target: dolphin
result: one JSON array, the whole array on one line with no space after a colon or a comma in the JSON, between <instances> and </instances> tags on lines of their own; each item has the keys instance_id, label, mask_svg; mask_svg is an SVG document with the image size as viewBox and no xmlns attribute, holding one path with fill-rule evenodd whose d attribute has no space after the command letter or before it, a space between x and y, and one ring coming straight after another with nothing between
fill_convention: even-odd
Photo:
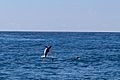
<instances>
[{"instance_id":1,"label":"dolphin","mask_svg":"<svg viewBox=\"0 0 120 80\"><path fill-rule=\"evenodd\" d=\"M44 50L44 56L47 57L49 51L52 46L47 47L46 45L46 48Z\"/></svg>"}]
</instances>

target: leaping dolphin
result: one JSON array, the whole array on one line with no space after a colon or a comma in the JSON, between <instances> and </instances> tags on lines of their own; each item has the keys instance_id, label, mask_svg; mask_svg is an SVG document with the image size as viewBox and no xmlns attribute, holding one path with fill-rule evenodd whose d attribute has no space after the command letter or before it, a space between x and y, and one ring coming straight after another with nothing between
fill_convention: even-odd
<instances>
[{"instance_id":1,"label":"leaping dolphin","mask_svg":"<svg viewBox=\"0 0 120 80\"><path fill-rule=\"evenodd\" d=\"M44 57L47 57L49 50L52 46L47 47L46 45L46 48L44 50Z\"/></svg>"}]
</instances>

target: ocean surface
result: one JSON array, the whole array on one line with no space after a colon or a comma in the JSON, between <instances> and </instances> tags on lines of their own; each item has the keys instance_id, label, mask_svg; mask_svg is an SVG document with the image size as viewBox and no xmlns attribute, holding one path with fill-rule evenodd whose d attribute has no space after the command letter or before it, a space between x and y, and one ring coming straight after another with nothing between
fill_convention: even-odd
<instances>
[{"instance_id":1,"label":"ocean surface","mask_svg":"<svg viewBox=\"0 0 120 80\"><path fill-rule=\"evenodd\" d=\"M110 32L0 32L0 80L120 80L120 33ZM45 58L41 57L45 48L45 46L52 46L48 55L49 56Z\"/></svg>"}]
</instances>

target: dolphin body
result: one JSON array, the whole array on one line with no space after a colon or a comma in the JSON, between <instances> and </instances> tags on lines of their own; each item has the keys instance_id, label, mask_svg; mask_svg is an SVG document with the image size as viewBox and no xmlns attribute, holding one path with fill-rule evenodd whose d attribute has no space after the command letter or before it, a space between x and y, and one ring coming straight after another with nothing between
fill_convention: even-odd
<instances>
[{"instance_id":1,"label":"dolphin body","mask_svg":"<svg viewBox=\"0 0 120 80\"><path fill-rule=\"evenodd\" d=\"M44 50L44 57L47 57L49 51L52 46L47 47L46 45L46 48Z\"/></svg>"}]
</instances>

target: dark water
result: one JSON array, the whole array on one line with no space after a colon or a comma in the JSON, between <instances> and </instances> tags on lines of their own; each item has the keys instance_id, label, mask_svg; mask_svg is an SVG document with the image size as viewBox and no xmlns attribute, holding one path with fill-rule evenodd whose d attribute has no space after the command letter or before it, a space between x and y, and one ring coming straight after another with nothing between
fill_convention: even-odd
<instances>
[{"instance_id":1,"label":"dark water","mask_svg":"<svg viewBox=\"0 0 120 80\"><path fill-rule=\"evenodd\" d=\"M0 32L0 80L120 80L120 33L109 33L81 32L82 33L76 32L77 33L71 32ZM41 58L42 54L43 56L43 51L46 45L48 45L46 46L52 45L52 47L47 58ZM77 57L81 57L78 60Z\"/></svg>"}]
</instances>

